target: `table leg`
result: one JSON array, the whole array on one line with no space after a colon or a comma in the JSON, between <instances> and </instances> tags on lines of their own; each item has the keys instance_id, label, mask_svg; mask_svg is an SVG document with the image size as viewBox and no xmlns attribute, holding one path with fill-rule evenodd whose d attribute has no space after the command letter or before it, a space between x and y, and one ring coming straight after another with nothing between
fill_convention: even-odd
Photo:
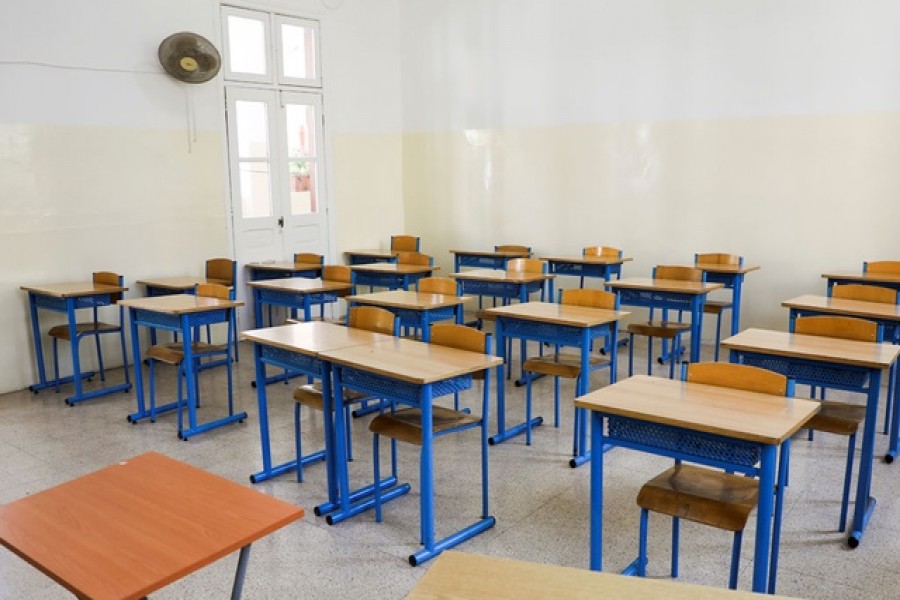
<instances>
[{"instance_id":1,"label":"table leg","mask_svg":"<svg viewBox=\"0 0 900 600\"><path fill-rule=\"evenodd\" d=\"M43 355L42 342L39 323L39 317L35 294L29 291L29 305L31 318L33 339L39 380L38 384L30 386L31 391L35 392L48 386L46 375Z\"/></svg>"},{"instance_id":2,"label":"table leg","mask_svg":"<svg viewBox=\"0 0 900 600\"><path fill-rule=\"evenodd\" d=\"M691 329L691 341L690 358L691 362L699 362L701 353L702 319L705 299L703 295L696 295L692 301L691 312ZM676 348L672 353L680 351Z\"/></svg>"},{"instance_id":3,"label":"table leg","mask_svg":"<svg viewBox=\"0 0 900 600\"><path fill-rule=\"evenodd\" d=\"M892 463L898 454L898 445L900 445L900 389L900 370L896 361L892 366L889 372L889 376L892 377L891 395L885 400L893 405L889 438L889 450L885 457L886 463Z\"/></svg>"},{"instance_id":4,"label":"table leg","mask_svg":"<svg viewBox=\"0 0 900 600\"><path fill-rule=\"evenodd\" d=\"M734 277L732 287L732 312L731 335L737 335L740 330L741 304L743 277L745 276L739 274Z\"/></svg>"},{"instance_id":5,"label":"table leg","mask_svg":"<svg viewBox=\"0 0 900 600\"><path fill-rule=\"evenodd\" d=\"M196 403L197 374L194 367L194 359L192 345L193 339L189 324L189 320L187 315L181 316L183 355L183 367L185 371L186 383L187 388L188 430L194 430L197 424ZM188 436L183 431L178 434L185 440Z\"/></svg>"},{"instance_id":6,"label":"table leg","mask_svg":"<svg viewBox=\"0 0 900 600\"><path fill-rule=\"evenodd\" d=\"M73 298L66 298L66 308L70 340L71 356L73 368L72 376L74 381L75 391L74 396L67 398L66 403L71 405L80 400L82 396L82 383L79 352L78 351L79 341L77 335L76 323L76 318Z\"/></svg>"},{"instance_id":7,"label":"table leg","mask_svg":"<svg viewBox=\"0 0 900 600\"><path fill-rule=\"evenodd\" d=\"M776 456L776 445L762 445L761 450L761 461L757 515L757 521L754 556L752 591L765 594L768 584L769 555L772 527Z\"/></svg>"},{"instance_id":8,"label":"table leg","mask_svg":"<svg viewBox=\"0 0 900 600\"><path fill-rule=\"evenodd\" d=\"M261 292L259 288L253 288L254 311L255 327L258 329L263 327L263 309L261 299Z\"/></svg>"},{"instance_id":9,"label":"table leg","mask_svg":"<svg viewBox=\"0 0 900 600\"><path fill-rule=\"evenodd\" d=\"M871 369L869 378L867 405L864 426L856 497L853 522L850 535L848 539L848 544L852 549L858 546L875 506L875 499L870 496L874 455L874 442L876 423L876 416L881 383L881 371L877 369Z\"/></svg>"},{"instance_id":10,"label":"table leg","mask_svg":"<svg viewBox=\"0 0 900 600\"><path fill-rule=\"evenodd\" d=\"M603 503L603 468L604 452L594 452L591 457L590 500L590 569L596 571L602 571ZM604 446L604 416L600 413L591 410L591 447L600 448Z\"/></svg>"},{"instance_id":11,"label":"table leg","mask_svg":"<svg viewBox=\"0 0 900 600\"><path fill-rule=\"evenodd\" d=\"M249 544L241 548L232 592L231 596L231 600L239 600L241 596L250 552L251 545Z\"/></svg>"}]
</instances>

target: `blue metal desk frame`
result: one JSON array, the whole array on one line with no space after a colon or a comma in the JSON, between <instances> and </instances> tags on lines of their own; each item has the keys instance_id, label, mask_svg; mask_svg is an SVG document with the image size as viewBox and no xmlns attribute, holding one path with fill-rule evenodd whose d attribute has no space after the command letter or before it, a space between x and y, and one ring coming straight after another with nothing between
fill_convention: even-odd
<instances>
[{"instance_id":1,"label":"blue metal desk frame","mask_svg":"<svg viewBox=\"0 0 900 600\"><path fill-rule=\"evenodd\" d=\"M860 463L852 524L848 542L851 548L857 547L874 510L876 502L871 495L871 488L874 454L874 444L878 399L881 383L881 368L845 364L837 360L810 356L805 358L785 356L760 350L752 351L731 348L730 361L764 368L780 373L801 384L815 385L867 394L866 413L863 432ZM893 366L895 403L897 394L898 372L896 358ZM897 410L894 417L891 439L895 442L898 423Z\"/></svg>"},{"instance_id":2,"label":"blue metal desk frame","mask_svg":"<svg viewBox=\"0 0 900 600\"><path fill-rule=\"evenodd\" d=\"M777 565L777 551L780 534L780 516L783 499L784 484L778 487L777 499L773 499L773 494L761 491L775 489L777 446L747 442L723 436L697 432L688 427L675 427L656 424L636 418L628 418L591 411L591 443L594 448L603 447L606 443L675 459L682 459L722 469L729 469L742 473L758 475L760 492L758 501L752 590L761 593L774 593ZM591 455L590 552L590 570L602 571L603 453L597 452ZM693 453L684 449L689 446L688 440L702 440L704 445L712 444L724 450L718 454ZM654 433L660 430L670 432L678 444L662 444ZM788 437L781 446L782 461L789 453L790 441ZM609 418L610 435L604 435L604 422ZM769 524L775 516L775 534ZM758 469L753 467L757 458L761 461ZM736 446L741 452L727 451ZM648 435L642 435L641 429L648 429ZM629 429L637 430L634 434L627 433ZM626 568L626 572L633 568L633 564ZM740 459L750 454L751 459ZM772 552L770 565L770 548L775 548Z\"/></svg>"},{"instance_id":3,"label":"blue metal desk frame","mask_svg":"<svg viewBox=\"0 0 900 600\"><path fill-rule=\"evenodd\" d=\"M313 267L291 268L289 262L280 267L281 263L249 263L245 265L249 272L249 281L256 281L297 277L313 279L321 277L324 265Z\"/></svg>"},{"instance_id":4,"label":"blue metal desk frame","mask_svg":"<svg viewBox=\"0 0 900 600\"><path fill-rule=\"evenodd\" d=\"M135 357L141 357L138 326L163 329L181 334L184 354L183 363L189 367L185 369L187 393L188 427L179 434L184 441L193 436L231 423L242 422L247 419L247 413L242 411L202 424L197 424L196 401L196 378L198 374L194 367L194 357L192 349L192 331L197 327L221 323L231 323L234 307L213 307L201 311L173 314L149 308L129 306L133 352ZM128 416L128 421L132 423L151 417L151 413L145 406L143 391L143 377L140 359L134 361L135 367L135 384L137 388L137 411ZM225 365L231 378L232 339L230 330L227 339L228 350ZM180 404L176 401L156 408L156 414L178 409Z\"/></svg>"},{"instance_id":5,"label":"blue metal desk frame","mask_svg":"<svg viewBox=\"0 0 900 600\"><path fill-rule=\"evenodd\" d=\"M722 283L726 289L732 289L732 306L731 335L736 335L740 330L741 308L743 284L746 273L757 268L754 267L744 268L743 265L735 268L741 271L731 272L717 271L713 268L709 267L703 263L694 264L695 267L700 269L704 272L706 281L710 283Z\"/></svg>"},{"instance_id":6,"label":"blue metal desk frame","mask_svg":"<svg viewBox=\"0 0 900 600\"><path fill-rule=\"evenodd\" d=\"M344 254L347 259L349 265L358 265L376 263L397 263L397 257L393 250L353 250L351 251L345 251Z\"/></svg>"},{"instance_id":7,"label":"blue metal desk frame","mask_svg":"<svg viewBox=\"0 0 900 600\"><path fill-rule=\"evenodd\" d=\"M420 408L423 436L420 457L420 487L421 543L423 548L409 557L410 564L416 566L494 526L496 519L486 514L473 523L440 540L435 539L432 411L433 399L470 389L473 377L471 372L429 383L415 383L368 371L361 367L351 367L334 364L333 368L334 422L334 439L343 440L344 432L343 388L349 388L366 394L385 398L388 402L402 404ZM349 476L346 466L346 449L344 444L336 443L331 445L335 452L335 461L339 468L339 507L325 518L329 524L335 524L374 507L374 498L356 499L349 491ZM382 479L381 486L383 503L407 493L410 488L409 483L389 487L389 481ZM488 395L490 384L490 368L485 371L484 393ZM362 490L374 489L374 483Z\"/></svg>"},{"instance_id":8,"label":"blue metal desk frame","mask_svg":"<svg viewBox=\"0 0 900 600\"><path fill-rule=\"evenodd\" d=\"M337 301L339 290L327 291L284 289L251 286L254 303L255 328L263 328L263 305L284 307L290 310L293 316L299 310L303 310L303 321L310 321L312 317L311 310L313 306L319 306ZM351 292L352 286L348 284L346 290Z\"/></svg>"},{"instance_id":9,"label":"blue metal desk frame","mask_svg":"<svg viewBox=\"0 0 900 600\"><path fill-rule=\"evenodd\" d=\"M464 267L483 268L501 270L505 270L509 261L516 258L527 258L531 254L526 254L492 251L474 251L450 250L454 255L454 272L458 272Z\"/></svg>"},{"instance_id":10,"label":"blue metal desk frame","mask_svg":"<svg viewBox=\"0 0 900 600\"><path fill-rule=\"evenodd\" d=\"M590 354L593 341L600 339L617 339L618 329L618 321L587 327L555 323L507 315L496 314L496 323L497 355L505 361L505 337L521 338L523 346L529 340L538 342L580 348L581 372L576 382L576 397L584 395L588 392L590 372ZM503 442L526 431L528 423L524 422L509 428L505 427L504 377L500 377L497 382L498 390L497 419L499 432L490 438L491 445ZM587 425L583 409L576 408L578 436L570 466L574 468L586 462L591 456L586 447ZM612 344L609 352L610 362L610 384L615 383L617 364L616 344ZM532 419L532 427L542 424L543 418L539 416Z\"/></svg>"},{"instance_id":11,"label":"blue metal desk frame","mask_svg":"<svg viewBox=\"0 0 900 600\"><path fill-rule=\"evenodd\" d=\"M578 277L582 279L586 277L599 278L607 282L615 276L616 280L621 277L621 271L623 263L631 259L616 258L609 262L603 262L605 257L583 256L579 257L545 257L541 259L548 263L549 272L552 274Z\"/></svg>"},{"instance_id":12,"label":"blue metal desk frame","mask_svg":"<svg viewBox=\"0 0 900 600\"><path fill-rule=\"evenodd\" d=\"M354 269L351 272L352 282L354 286L365 285L371 288L376 287L384 287L390 290L400 289L405 290L409 289L410 284L417 284L418 280L430 276L435 268L431 265L427 269L423 266L422 272L415 273L387 272L369 271Z\"/></svg>"},{"instance_id":13,"label":"blue metal desk frame","mask_svg":"<svg viewBox=\"0 0 900 600\"><path fill-rule=\"evenodd\" d=\"M35 393L43 389L54 387L59 383L74 382L75 394L65 399L65 403L71 406L84 401L110 394L130 390L131 386L128 373L128 362L124 332L124 323L120 323L120 334L125 382L121 384L105 387L85 393L82 388L82 380L93 376L94 372L82 372L78 348L79 340L76 330L77 319L76 309L110 306L112 294L121 293L122 289L71 296L62 296L49 293L43 293L36 289L28 290L29 306L32 326L32 330L39 381L29 386L29 390ZM67 315L73 371L72 376L50 381L46 376L39 318L39 308ZM84 283L89 289L94 283Z\"/></svg>"}]
</instances>

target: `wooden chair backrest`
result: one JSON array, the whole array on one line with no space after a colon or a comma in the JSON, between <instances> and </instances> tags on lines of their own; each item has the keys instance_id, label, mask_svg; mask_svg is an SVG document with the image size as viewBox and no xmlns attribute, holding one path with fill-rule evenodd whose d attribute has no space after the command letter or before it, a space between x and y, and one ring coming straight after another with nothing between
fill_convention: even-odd
<instances>
[{"instance_id":1,"label":"wooden chair backrest","mask_svg":"<svg viewBox=\"0 0 900 600\"><path fill-rule=\"evenodd\" d=\"M694 281L699 282L704 280L703 271L694 267L661 265L655 267L653 273L653 278L658 279L687 281Z\"/></svg>"},{"instance_id":2,"label":"wooden chair backrest","mask_svg":"<svg viewBox=\"0 0 900 600\"><path fill-rule=\"evenodd\" d=\"M416 236L406 235L395 235L391 237L391 251L403 251L418 252L420 247L420 238Z\"/></svg>"},{"instance_id":3,"label":"wooden chair backrest","mask_svg":"<svg viewBox=\"0 0 900 600\"><path fill-rule=\"evenodd\" d=\"M424 265L429 266L433 265L433 257L416 251L402 251L396 252L397 262L399 264L412 265Z\"/></svg>"},{"instance_id":4,"label":"wooden chair backrest","mask_svg":"<svg viewBox=\"0 0 900 600\"><path fill-rule=\"evenodd\" d=\"M684 381L725 387L775 395L786 395L788 391L788 380L786 376L769 370L753 366L730 363L714 362L688 363L683 377Z\"/></svg>"},{"instance_id":5,"label":"wooden chair backrest","mask_svg":"<svg viewBox=\"0 0 900 600\"><path fill-rule=\"evenodd\" d=\"M347 265L328 265L323 268L322 280L347 283L352 283L352 271Z\"/></svg>"},{"instance_id":6,"label":"wooden chair backrest","mask_svg":"<svg viewBox=\"0 0 900 600\"><path fill-rule=\"evenodd\" d=\"M495 252L512 252L531 253L531 248L523 245L518 245L507 244L503 245L495 245Z\"/></svg>"},{"instance_id":7,"label":"wooden chair backrest","mask_svg":"<svg viewBox=\"0 0 900 600\"><path fill-rule=\"evenodd\" d=\"M900 275L900 261L889 261L868 261L863 264L863 273L865 273L896 275Z\"/></svg>"},{"instance_id":8,"label":"wooden chair backrest","mask_svg":"<svg viewBox=\"0 0 900 600\"><path fill-rule=\"evenodd\" d=\"M516 258L508 261L506 271L511 272L538 273L542 273L546 272L546 263L540 259L532 258Z\"/></svg>"},{"instance_id":9,"label":"wooden chair backrest","mask_svg":"<svg viewBox=\"0 0 900 600\"><path fill-rule=\"evenodd\" d=\"M294 263L305 263L324 264L324 256L319 254L313 253L294 253Z\"/></svg>"},{"instance_id":10,"label":"wooden chair backrest","mask_svg":"<svg viewBox=\"0 0 900 600\"><path fill-rule=\"evenodd\" d=\"M457 293L457 282L452 279L444 277L429 277L418 280L418 291L428 293L451 295L455 296Z\"/></svg>"},{"instance_id":11,"label":"wooden chair backrest","mask_svg":"<svg viewBox=\"0 0 900 600\"><path fill-rule=\"evenodd\" d=\"M714 264L736 266L741 266L743 261L742 257L737 255L724 253L697 253L695 256L695 263Z\"/></svg>"},{"instance_id":12,"label":"wooden chair backrest","mask_svg":"<svg viewBox=\"0 0 900 600\"><path fill-rule=\"evenodd\" d=\"M621 257L623 253L621 249L603 246L590 246L583 249L583 256L590 256L609 257L616 258Z\"/></svg>"},{"instance_id":13,"label":"wooden chair backrest","mask_svg":"<svg viewBox=\"0 0 900 600\"><path fill-rule=\"evenodd\" d=\"M395 335L397 331L395 315L389 311L383 308L367 306L350 307L349 314L349 326L351 327L389 335Z\"/></svg>"},{"instance_id":14,"label":"wooden chair backrest","mask_svg":"<svg viewBox=\"0 0 900 600\"><path fill-rule=\"evenodd\" d=\"M198 284L196 287L196 295L202 297L208 297L226 300L230 299L230 290L228 286L217 284Z\"/></svg>"},{"instance_id":15,"label":"wooden chair backrest","mask_svg":"<svg viewBox=\"0 0 900 600\"><path fill-rule=\"evenodd\" d=\"M123 283L123 277L116 273L112 272L94 272L92 278L93 283L107 285L116 285L121 286ZM110 294L110 298L112 302L118 302L122 297L122 293Z\"/></svg>"},{"instance_id":16,"label":"wooden chair backrest","mask_svg":"<svg viewBox=\"0 0 900 600\"><path fill-rule=\"evenodd\" d=\"M898 304L898 290L877 286L857 284L845 284L843 285L835 285L832 289L832 297L837 298L891 304Z\"/></svg>"},{"instance_id":17,"label":"wooden chair backrest","mask_svg":"<svg viewBox=\"0 0 900 600\"><path fill-rule=\"evenodd\" d=\"M562 290L560 294L560 304L602 309L615 310L618 308L617 304L618 298L617 294L597 289L583 288Z\"/></svg>"},{"instance_id":18,"label":"wooden chair backrest","mask_svg":"<svg viewBox=\"0 0 900 600\"><path fill-rule=\"evenodd\" d=\"M430 343L474 352L490 354L490 335L483 331L463 325L455 324L436 324L431 326L431 332Z\"/></svg>"},{"instance_id":19,"label":"wooden chair backrest","mask_svg":"<svg viewBox=\"0 0 900 600\"><path fill-rule=\"evenodd\" d=\"M214 258L206 261L206 278L210 280L216 280L216 282L228 286L232 286L235 284L236 262L227 258Z\"/></svg>"},{"instance_id":20,"label":"wooden chair backrest","mask_svg":"<svg viewBox=\"0 0 900 600\"><path fill-rule=\"evenodd\" d=\"M876 322L852 317L832 316L806 316L795 319L794 333L845 339L849 340L873 342L879 341L879 328Z\"/></svg>"}]
</instances>

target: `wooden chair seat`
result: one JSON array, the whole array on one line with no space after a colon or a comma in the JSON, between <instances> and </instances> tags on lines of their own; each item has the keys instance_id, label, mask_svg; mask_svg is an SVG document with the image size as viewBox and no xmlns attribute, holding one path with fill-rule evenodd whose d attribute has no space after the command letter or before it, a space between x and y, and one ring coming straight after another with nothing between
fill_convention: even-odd
<instances>
[{"instance_id":1,"label":"wooden chair seat","mask_svg":"<svg viewBox=\"0 0 900 600\"><path fill-rule=\"evenodd\" d=\"M407 443L422 446L422 418L420 408L409 408L390 413L384 413L376 417L370 422L369 429L373 433L402 441ZM438 406L432 406L432 419L433 423L432 432L435 436L452 429L477 425L481 423L481 417Z\"/></svg>"},{"instance_id":2,"label":"wooden chair seat","mask_svg":"<svg viewBox=\"0 0 900 600\"><path fill-rule=\"evenodd\" d=\"M709 314L720 315L724 310L733 308L733 302L726 300L707 300L704 304L703 312Z\"/></svg>"},{"instance_id":3,"label":"wooden chair seat","mask_svg":"<svg viewBox=\"0 0 900 600\"><path fill-rule=\"evenodd\" d=\"M181 342L172 342L168 343L155 345L149 348L145 357L172 365L177 365L181 363L184 357L184 351ZM214 353L224 353L228 350L226 345L209 344L202 342L192 342L191 349L194 355Z\"/></svg>"},{"instance_id":4,"label":"wooden chair seat","mask_svg":"<svg viewBox=\"0 0 900 600\"><path fill-rule=\"evenodd\" d=\"M666 321L647 321L649 322L631 323L626 327L626 331L630 334L669 339L673 339L679 334L691 329L691 324Z\"/></svg>"},{"instance_id":5,"label":"wooden chair seat","mask_svg":"<svg viewBox=\"0 0 900 600\"><path fill-rule=\"evenodd\" d=\"M97 334L111 332L117 332L121 328L117 325L102 322L76 323L76 335L80 336L86 334ZM64 340L69 340L70 338L68 325L60 325L52 327L49 331L48 336Z\"/></svg>"},{"instance_id":6,"label":"wooden chair seat","mask_svg":"<svg viewBox=\"0 0 900 600\"><path fill-rule=\"evenodd\" d=\"M641 489L636 502L641 508L734 532L743 530L750 514L756 506L758 498L758 483L756 479L681 463L674 466L647 482Z\"/></svg>"},{"instance_id":7,"label":"wooden chair seat","mask_svg":"<svg viewBox=\"0 0 900 600\"><path fill-rule=\"evenodd\" d=\"M558 354L546 355L527 359L524 365L524 370L529 372L540 373L549 376L568 378L573 379L579 376L581 369L581 360L580 355L569 353L556 353ZM592 355L590 358L590 364L591 368L599 367L611 362L606 358Z\"/></svg>"},{"instance_id":8,"label":"wooden chair seat","mask_svg":"<svg viewBox=\"0 0 900 600\"><path fill-rule=\"evenodd\" d=\"M323 401L322 386L320 382L299 386L295 391L293 395L295 401L302 405L309 406L321 411L323 408ZM352 402L359 401L368 397L367 395L350 389L344 389L344 402Z\"/></svg>"},{"instance_id":9,"label":"wooden chair seat","mask_svg":"<svg viewBox=\"0 0 900 600\"><path fill-rule=\"evenodd\" d=\"M807 427L813 430L847 436L855 434L865 418L865 406L840 402L822 401L820 405L820 410L807 422Z\"/></svg>"}]
</instances>

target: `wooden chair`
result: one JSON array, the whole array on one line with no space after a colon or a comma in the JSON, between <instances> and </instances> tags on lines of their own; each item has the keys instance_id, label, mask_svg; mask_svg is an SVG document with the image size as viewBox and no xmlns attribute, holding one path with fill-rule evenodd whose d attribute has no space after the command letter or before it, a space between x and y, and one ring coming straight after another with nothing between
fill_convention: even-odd
<instances>
[{"instance_id":1,"label":"wooden chair","mask_svg":"<svg viewBox=\"0 0 900 600\"><path fill-rule=\"evenodd\" d=\"M301 406L306 406L319 411L323 411L322 385L320 381L299 386L293 395L295 401L294 414L295 441L297 461L297 480L303 482L303 466L324 458L324 449L305 456L302 453L301 417ZM362 306L349 308L348 327L362 329L383 334L396 336L399 331L399 321L391 311L377 307ZM350 404L366 401L370 396L346 389L343 396L347 437L345 441L348 460L352 460L352 441Z\"/></svg>"},{"instance_id":2,"label":"wooden chair","mask_svg":"<svg viewBox=\"0 0 900 600\"><path fill-rule=\"evenodd\" d=\"M707 299L704 304L703 314L708 314L715 315L717 320L716 327L714 354L714 360L718 362L719 358L721 333L721 322L723 312L727 310L731 311L733 319L733 299L721 300ZM737 255L722 253L702 253L700 254L695 254L695 265L700 263L705 264L716 264L741 267L743 263L743 258Z\"/></svg>"},{"instance_id":3,"label":"wooden chair","mask_svg":"<svg viewBox=\"0 0 900 600\"><path fill-rule=\"evenodd\" d=\"M667 310L663 310L663 319L656 322L653 318L653 311L651 308L649 321L629 324L626 328L629 338L629 360L628 375L632 377L633 371L634 343L634 336L639 335L648 337L647 375L651 374L652 366L653 338L659 338L673 342L670 360L669 378L674 378L674 364L681 351L683 333L691 329L691 325L679 321L674 322L666 320L667 316ZM653 271L653 279L688 281L704 281L703 271L697 268L678 266L656 266Z\"/></svg>"},{"instance_id":4,"label":"wooden chair","mask_svg":"<svg viewBox=\"0 0 900 600\"><path fill-rule=\"evenodd\" d=\"M456 296L458 290L457 283L454 279L443 277L427 277L419 280L418 285L418 292L447 295L450 296Z\"/></svg>"},{"instance_id":5,"label":"wooden chair","mask_svg":"<svg viewBox=\"0 0 900 600\"><path fill-rule=\"evenodd\" d=\"M531 247L522 245L506 244L502 245L495 245L494 249L496 253L497 252L516 252L527 253L530 257L531 251Z\"/></svg>"},{"instance_id":6,"label":"wooden chair","mask_svg":"<svg viewBox=\"0 0 900 600\"><path fill-rule=\"evenodd\" d=\"M807 428L811 431L819 431L848 437L848 447L838 531L845 532L856 439L860 424L864 421L866 409L864 405L822 400L820 410L807 422ZM794 323L794 333L869 342L881 341L881 331L877 323L858 318L834 316L808 316L797 318ZM797 383L810 383L798 379ZM815 385L811 396L815 397Z\"/></svg>"},{"instance_id":7,"label":"wooden chair","mask_svg":"<svg viewBox=\"0 0 900 600\"><path fill-rule=\"evenodd\" d=\"M324 256L319 254L313 253L304 252L302 253L294 253L294 264L315 264L324 265Z\"/></svg>"},{"instance_id":8,"label":"wooden chair","mask_svg":"<svg viewBox=\"0 0 900 600\"><path fill-rule=\"evenodd\" d=\"M589 246L583 248L582 255L586 257L591 256L595 256L611 258L621 258L623 255L623 251L617 248L604 246ZM610 267L610 272L618 280L621 276L621 264ZM580 283L579 287L584 287L584 279L583 275L580 279Z\"/></svg>"},{"instance_id":9,"label":"wooden chair","mask_svg":"<svg viewBox=\"0 0 900 600\"><path fill-rule=\"evenodd\" d=\"M863 263L863 273L895 275L900 275L900 261L887 260L885 261L868 261Z\"/></svg>"},{"instance_id":10,"label":"wooden chair","mask_svg":"<svg viewBox=\"0 0 900 600\"><path fill-rule=\"evenodd\" d=\"M230 294L229 299L236 300L237 261L226 258L214 258L206 261L206 265L205 276L209 283L216 283L230 288ZM234 350L234 360L239 361L239 348L235 314L232 310L232 321L230 325L230 333ZM207 325L207 342L211 344L210 331L210 327Z\"/></svg>"},{"instance_id":11,"label":"wooden chair","mask_svg":"<svg viewBox=\"0 0 900 600\"><path fill-rule=\"evenodd\" d=\"M346 265L327 265L323 267L322 276L322 280L326 281L352 284L352 270ZM342 298L354 294L355 290L352 288L348 290L330 293L333 298ZM320 312L319 319L325 320L324 312L326 301L320 302ZM330 321L341 324L346 324L346 317L338 317Z\"/></svg>"},{"instance_id":12,"label":"wooden chair","mask_svg":"<svg viewBox=\"0 0 900 600\"><path fill-rule=\"evenodd\" d=\"M414 265L418 265L433 266L434 261L433 257L416 251L398 251L396 254L397 264Z\"/></svg>"},{"instance_id":13,"label":"wooden chair","mask_svg":"<svg viewBox=\"0 0 900 600\"><path fill-rule=\"evenodd\" d=\"M743 531L749 516L758 503L759 488L757 479L699 466L689 465L676 461L675 465L648 481L639 491L636 502L641 508L637 575L646 576L648 523L650 511L673 517L672 542L671 577L678 577L679 540L680 519L683 519L734 532L729 583L731 589L736 589ZM756 367L727 363L693 363L683 367L683 380L692 382L776 395L792 395L792 389L786 376ZM777 564L778 542L773 540L773 564ZM776 520L780 514L779 506L776 510Z\"/></svg>"},{"instance_id":14,"label":"wooden chair","mask_svg":"<svg viewBox=\"0 0 900 600\"><path fill-rule=\"evenodd\" d=\"M559 427L560 413L560 378L575 379L581 376L581 353L562 353L558 345L553 354L529 358L525 362L523 368L526 374L526 444L531 446L532 384L532 373L554 377L554 427ZM611 310L618 310L618 298L615 293L594 289L580 289L560 290L559 304ZM576 408L575 423L573 434L573 454L579 455L578 441L579 421L585 415ZM610 362L608 358L591 355L590 360L590 371L609 366ZM589 373L584 375L589 378Z\"/></svg>"},{"instance_id":15,"label":"wooden chair","mask_svg":"<svg viewBox=\"0 0 900 600\"><path fill-rule=\"evenodd\" d=\"M420 239L418 236L404 235L395 235L391 237L391 244L390 249L393 251L405 251L418 252L420 249Z\"/></svg>"},{"instance_id":16,"label":"wooden chair","mask_svg":"<svg viewBox=\"0 0 900 600\"><path fill-rule=\"evenodd\" d=\"M435 405L432 406L432 433L433 439L476 427L481 427L481 473L482 495L482 519L489 516L488 481L488 463L487 422L490 393L490 370L485 370L483 374L482 417ZM368 424L373 437L374 482L380 482L380 436L391 438L392 456L396 456L395 449L397 440L422 447L422 411L418 408L408 408L397 410L378 415ZM490 335L463 325L453 324L435 324L431 330L431 344L488 354L492 353ZM376 484L374 493L376 521L382 522L381 497L381 487ZM396 470L396 461L392 460L392 469Z\"/></svg>"},{"instance_id":17,"label":"wooden chair","mask_svg":"<svg viewBox=\"0 0 900 600\"><path fill-rule=\"evenodd\" d=\"M76 352L80 344L81 339L89 336L94 338L101 381L105 381L105 373L100 336L107 334L118 333L120 337L125 383L129 383L129 372L124 332L124 313L122 307L118 307L119 318L117 324L103 322L99 318L98 307L93 306L93 317L90 322L76 323L75 329L76 343ZM51 327L48 334L53 339L53 352L55 387L56 392L60 392L60 384L58 350L58 341L62 340L67 342L71 340L69 325L68 323ZM92 276L93 283L106 285L123 286L124 282L123 276L110 272L95 272ZM110 303L115 305L122 297L122 293L110 294Z\"/></svg>"},{"instance_id":18,"label":"wooden chair","mask_svg":"<svg viewBox=\"0 0 900 600\"><path fill-rule=\"evenodd\" d=\"M155 364L159 362L174 366L178 369L176 402L178 438L182 438L183 424L183 412L186 402L182 381L186 378L186 368L193 368L195 373L195 396L199 404L199 380L197 376L201 370L202 359L221 357L227 373L227 394L229 410L229 416L234 414L232 366L231 355L233 343L230 324L233 318L229 318L229 330L225 344L204 343L198 340L191 342L191 351L194 361L193 365L184 365L184 347L182 342L175 342L152 345L146 352L145 359L148 366L150 421L155 423L157 414L155 380ZM195 289L195 294L199 297L208 297L228 300L232 298L233 291L223 284L198 284Z\"/></svg>"}]
</instances>

